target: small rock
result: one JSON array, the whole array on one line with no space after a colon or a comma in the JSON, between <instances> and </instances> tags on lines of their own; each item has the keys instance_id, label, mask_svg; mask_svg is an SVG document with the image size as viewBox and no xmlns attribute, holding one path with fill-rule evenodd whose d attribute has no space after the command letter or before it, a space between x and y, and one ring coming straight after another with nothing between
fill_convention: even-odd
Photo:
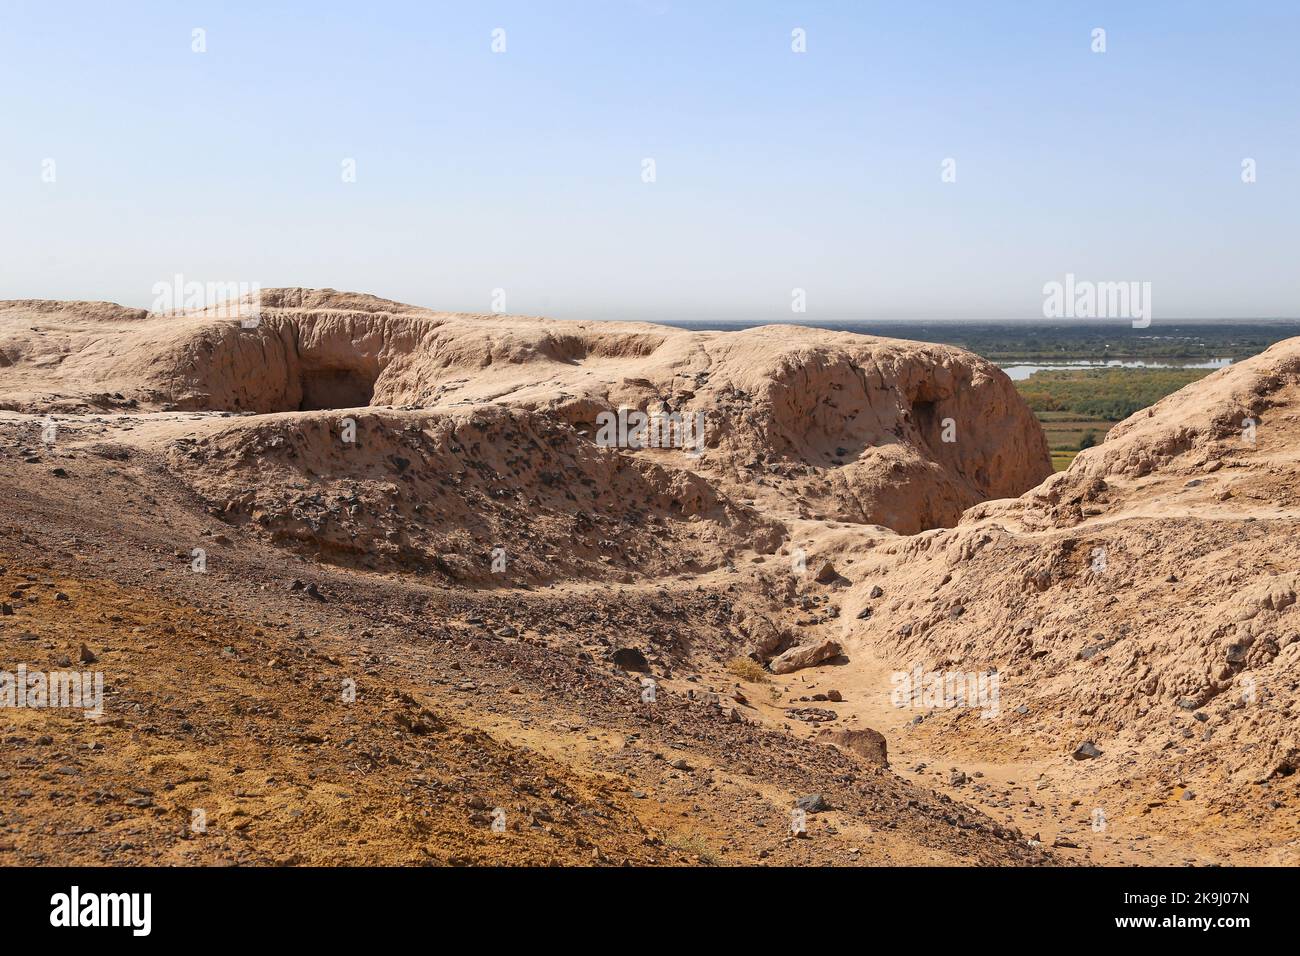
<instances>
[{"instance_id":1,"label":"small rock","mask_svg":"<svg viewBox=\"0 0 1300 956\"><path fill-rule=\"evenodd\" d=\"M610 653L609 660L617 667L625 671L648 672L650 667L643 652L635 648L619 648Z\"/></svg>"},{"instance_id":2,"label":"small rock","mask_svg":"<svg viewBox=\"0 0 1300 956\"><path fill-rule=\"evenodd\" d=\"M796 801L796 807L808 813L814 814L829 810L831 807L824 795L820 793L815 793L799 797Z\"/></svg>"},{"instance_id":3,"label":"small rock","mask_svg":"<svg viewBox=\"0 0 1300 956\"><path fill-rule=\"evenodd\" d=\"M1085 741L1078 746L1073 753L1073 758L1078 761L1099 757L1102 753L1092 741Z\"/></svg>"},{"instance_id":4,"label":"small rock","mask_svg":"<svg viewBox=\"0 0 1300 956\"><path fill-rule=\"evenodd\" d=\"M818 740L823 740L844 748L873 764L884 767L888 767L887 746L886 738L874 729L864 728L865 729L822 730L818 736Z\"/></svg>"},{"instance_id":5,"label":"small rock","mask_svg":"<svg viewBox=\"0 0 1300 956\"><path fill-rule=\"evenodd\" d=\"M815 578L816 582L822 584L829 584L839 579L840 577L832 563L826 561L819 570Z\"/></svg>"}]
</instances>

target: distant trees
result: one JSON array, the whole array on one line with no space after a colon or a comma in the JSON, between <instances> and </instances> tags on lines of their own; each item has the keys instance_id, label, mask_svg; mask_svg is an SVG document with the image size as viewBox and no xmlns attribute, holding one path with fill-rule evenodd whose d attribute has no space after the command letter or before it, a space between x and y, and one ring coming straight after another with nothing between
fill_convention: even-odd
<instances>
[{"instance_id":1,"label":"distant trees","mask_svg":"<svg viewBox=\"0 0 1300 956\"><path fill-rule=\"evenodd\" d=\"M1017 388L1022 397L1034 412L1062 411L1066 410L1055 396L1047 388L1029 388L1025 382L1016 382Z\"/></svg>"}]
</instances>

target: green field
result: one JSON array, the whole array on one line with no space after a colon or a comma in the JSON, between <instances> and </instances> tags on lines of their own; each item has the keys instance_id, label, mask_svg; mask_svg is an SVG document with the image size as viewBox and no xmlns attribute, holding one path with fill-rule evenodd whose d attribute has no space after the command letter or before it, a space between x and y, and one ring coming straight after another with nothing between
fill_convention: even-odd
<instances>
[{"instance_id":1,"label":"green field","mask_svg":"<svg viewBox=\"0 0 1300 956\"><path fill-rule=\"evenodd\" d=\"M1101 443L1107 432L1114 422L1106 419L1079 415L1068 411L1049 411L1036 413L1045 433L1056 470L1065 470L1079 450Z\"/></svg>"},{"instance_id":2,"label":"green field","mask_svg":"<svg viewBox=\"0 0 1300 956\"><path fill-rule=\"evenodd\" d=\"M1044 429L1056 471L1064 470L1081 449L1100 443L1112 425L1180 388L1209 374L1212 370L1190 369L1105 368L1094 369L1042 370L1014 384L1037 416Z\"/></svg>"},{"instance_id":3,"label":"green field","mask_svg":"<svg viewBox=\"0 0 1300 956\"><path fill-rule=\"evenodd\" d=\"M1039 371L1015 384L1021 395L1036 413L1066 411L1088 418L1118 421L1153 404L1161 398L1209 374L1211 370L1190 368L1165 369L1129 368L1085 368L1077 369Z\"/></svg>"},{"instance_id":4,"label":"green field","mask_svg":"<svg viewBox=\"0 0 1300 956\"><path fill-rule=\"evenodd\" d=\"M1051 453L1051 459L1054 471L1063 471L1069 468L1070 465L1079 452L1075 451L1059 451L1053 450Z\"/></svg>"}]
</instances>

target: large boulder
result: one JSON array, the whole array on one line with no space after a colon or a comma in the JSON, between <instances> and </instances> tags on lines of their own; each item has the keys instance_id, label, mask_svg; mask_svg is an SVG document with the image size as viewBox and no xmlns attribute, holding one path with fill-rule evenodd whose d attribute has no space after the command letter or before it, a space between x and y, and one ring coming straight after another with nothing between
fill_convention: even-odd
<instances>
[{"instance_id":1,"label":"large boulder","mask_svg":"<svg viewBox=\"0 0 1300 956\"><path fill-rule=\"evenodd\" d=\"M831 638L793 647L770 662L770 670L775 674L783 674L818 665L841 654L842 646Z\"/></svg>"}]
</instances>

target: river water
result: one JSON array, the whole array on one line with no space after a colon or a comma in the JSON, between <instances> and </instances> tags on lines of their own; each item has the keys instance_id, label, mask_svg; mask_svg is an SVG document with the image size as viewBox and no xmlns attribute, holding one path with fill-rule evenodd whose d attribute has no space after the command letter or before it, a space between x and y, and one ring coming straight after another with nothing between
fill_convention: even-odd
<instances>
[{"instance_id":1,"label":"river water","mask_svg":"<svg viewBox=\"0 0 1300 956\"><path fill-rule=\"evenodd\" d=\"M1125 360L1074 360L1048 364L1001 364L1002 369L1014 382L1029 378L1036 371L1049 370L1120 368L1189 369L1221 369L1231 364L1232 359L1225 358L1196 362Z\"/></svg>"}]
</instances>

